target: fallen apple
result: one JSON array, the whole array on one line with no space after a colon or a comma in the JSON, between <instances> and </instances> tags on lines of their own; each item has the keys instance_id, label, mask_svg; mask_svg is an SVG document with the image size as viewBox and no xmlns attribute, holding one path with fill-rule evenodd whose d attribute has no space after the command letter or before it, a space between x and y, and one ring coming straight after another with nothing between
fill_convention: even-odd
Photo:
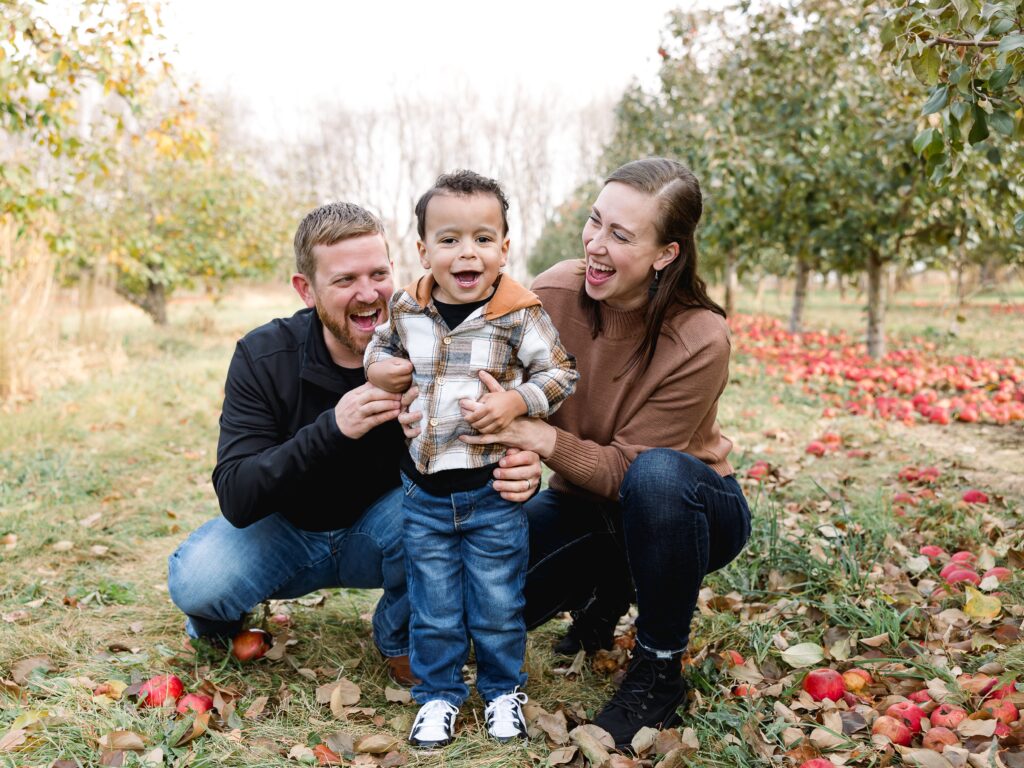
<instances>
[{"instance_id":1,"label":"fallen apple","mask_svg":"<svg viewBox=\"0 0 1024 768\"><path fill-rule=\"evenodd\" d=\"M824 443L817 441L812 441L806 446L805 451L808 454L820 457L826 453L827 449Z\"/></svg>"},{"instance_id":2,"label":"fallen apple","mask_svg":"<svg viewBox=\"0 0 1024 768\"><path fill-rule=\"evenodd\" d=\"M273 638L269 633L261 629L251 628L240 632L232 639L232 654L239 660L244 662L260 658L273 646Z\"/></svg>"},{"instance_id":3,"label":"fallen apple","mask_svg":"<svg viewBox=\"0 0 1024 768\"><path fill-rule=\"evenodd\" d=\"M960 744L959 739L953 731L945 727L934 727L924 734L922 741L922 746L927 749L941 753L946 746L955 746Z\"/></svg>"},{"instance_id":4,"label":"fallen apple","mask_svg":"<svg viewBox=\"0 0 1024 768\"><path fill-rule=\"evenodd\" d=\"M964 502L972 504L985 504L989 502L989 497L982 491L975 489L970 489L963 494L962 498Z\"/></svg>"},{"instance_id":5,"label":"fallen apple","mask_svg":"<svg viewBox=\"0 0 1024 768\"><path fill-rule=\"evenodd\" d=\"M857 694L873 681L871 675L864 670L859 668L853 668L843 673L842 677L846 690Z\"/></svg>"},{"instance_id":6,"label":"fallen apple","mask_svg":"<svg viewBox=\"0 0 1024 768\"><path fill-rule=\"evenodd\" d=\"M956 552L950 556L950 562L962 564L968 566L972 566L976 561L976 555L968 551L961 550L961 551Z\"/></svg>"},{"instance_id":7,"label":"fallen apple","mask_svg":"<svg viewBox=\"0 0 1024 768\"><path fill-rule=\"evenodd\" d=\"M167 704L173 704L181 695L184 689L183 682L175 675L157 675L144 682L138 693L138 700L140 705L148 707L158 707Z\"/></svg>"},{"instance_id":8,"label":"fallen apple","mask_svg":"<svg viewBox=\"0 0 1024 768\"><path fill-rule=\"evenodd\" d=\"M922 689L912 693L907 696L909 700L917 704L925 704L932 701L932 697L927 689Z\"/></svg>"},{"instance_id":9,"label":"fallen apple","mask_svg":"<svg viewBox=\"0 0 1024 768\"><path fill-rule=\"evenodd\" d=\"M913 735L911 729L903 722L893 717L886 715L882 715L876 719L872 726L872 734L885 736L894 744L902 746L909 746L912 740Z\"/></svg>"},{"instance_id":10,"label":"fallen apple","mask_svg":"<svg viewBox=\"0 0 1024 768\"><path fill-rule=\"evenodd\" d=\"M184 696L179 700L176 708L178 712L184 714L191 710L197 714L201 714L210 710L213 706L213 699L209 696L195 693L191 693Z\"/></svg>"},{"instance_id":11,"label":"fallen apple","mask_svg":"<svg viewBox=\"0 0 1024 768\"><path fill-rule=\"evenodd\" d=\"M1012 571L1008 568L1000 566L996 566L987 570L983 575L983 578L994 577L1001 583L1010 580L1012 577Z\"/></svg>"},{"instance_id":12,"label":"fallen apple","mask_svg":"<svg viewBox=\"0 0 1024 768\"><path fill-rule=\"evenodd\" d=\"M926 713L915 703L908 701L901 701L893 704L887 708L885 714L901 721L910 728L911 732L918 733L921 729L921 720L926 717Z\"/></svg>"},{"instance_id":13,"label":"fallen apple","mask_svg":"<svg viewBox=\"0 0 1024 768\"><path fill-rule=\"evenodd\" d=\"M1012 702L1005 698L1000 699L991 699L983 703L979 711L987 711L997 720L1008 725L1012 724L1020 717L1017 709Z\"/></svg>"},{"instance_id":14,"label":"fallen apple","mask_svg":"<svg viewBox=\"0 0 1024 768\"><path fill-rule=\"evenodd\" d=\"M929 719L933 727L941 727L954 729L967 717L967 713L964 709L948 703L941 704L930 713Z\"/></svg>"},{"instance_id":15,"label":"fallen apple","mask_svg":"<svg viewBox=\"0 0 1024 768\"><path fill-rule=\"evenodd\" d=\"M981 577L973 570L965 568L958 568L948 573L945 578L946 582L951 585L966 582L975 585L979 585L981 581Z\"/></svg>"},{"instance_id":16,"label":"fallen apple","mask_svg":"<svg viewBox=\"0 0 1024 768\"><path fill-rule=\"evenodd\" d=\"M813 758L801 764L798 768L835 768L835 765L829 760L822 758Z\"/></svg>"},{"instance_id":17,"label":"fallen apple","mask_svg":"<svg viewBox=\"0 0 1024 768\"><path fill-rule=\"evenodd\" d=\"M828 668L820 668L808 672L803 681L802 688L816 701L821 701L827 698L837 702L842 698L845 688L843 677L835 670Z\"/></svg>"},{"instance_id":18,"label":"fallen apple","mask_svg":"<svg viewBox=\"0 0 1024 768\"><path fill-rule=\"evenodd\" d=\"M932 559L937 558L945 554L945 550L942 548L935 545L925 545L919 548L919 554L925 555Z\"/></svg>"}]
</instances>

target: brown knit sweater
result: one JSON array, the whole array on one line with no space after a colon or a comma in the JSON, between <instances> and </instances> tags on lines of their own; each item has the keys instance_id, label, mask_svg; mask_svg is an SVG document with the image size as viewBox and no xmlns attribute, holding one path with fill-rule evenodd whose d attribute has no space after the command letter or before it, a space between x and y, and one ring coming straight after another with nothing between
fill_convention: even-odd
<instances>
[{"instance_id":1,"label":"brown knit sweater","mask_svg":"<svg viewBox=\"0 0 1024 768\"><path fill-rule=\"evenodd\" d=\"M583 280L583 260L561 262L537 277L532 288L555 323L565 348L576 357L580 377L576 391L548 421L557 428L555 450L546 462L555 473L549 486L562 492L587 492L616 501L628 466L638 454L652 447L666 447L686 452L702 460L723 476L734 473L727 457L733 444L722 433L716 420L718 400L726 384L731 344L726 320L708 309L686 309L664 323L651 365L642 376L633 371L616 381L643 334L644 308L623 312L601 305L603 331L596 339L592 338L589 323L577 300Z\"/></svg>"}]
</instances>

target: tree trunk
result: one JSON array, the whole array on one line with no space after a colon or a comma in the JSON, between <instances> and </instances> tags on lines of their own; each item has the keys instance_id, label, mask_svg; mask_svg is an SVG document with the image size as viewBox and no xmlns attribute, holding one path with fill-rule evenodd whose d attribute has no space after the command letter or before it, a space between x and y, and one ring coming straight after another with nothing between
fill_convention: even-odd
<instances>
[{"instance_id":1,"label":"tree trunk","mask_svg":"<svg viewBox=\"0 0 1024 768\"><path fill-rule=\"evenodd\" d=\"M737 288L737 267L734 253L730 251L726 253L725 260L725 306L726 314L731 317L734 314Z\"/></svg>"},{"instance_id":2,"label":"tree trunk","mask_svg":"<svg viewBox=\"0 0 1024 768\"><path fill-rule=\"evenodd\" d=\"M166 302L167 298L165 286L149 280L145 294L135 293L118 284L116 288L117 293L131 303L137 306L150 316L156 325L166 325L168 321Z\"/></svg>"},{"instance_id":3,"label":"tree trunk","mask_svg":"<svg viewBox=\"0 0 1024 768\"><path fill-rule=\"evenodd\" d=\"M802 332L802 319L811 269L802 258L798 258L796 264L796 272L793 299L789 324L789 332L794 333Z\"/></svg>"},{"instance_id":4,"label":"tree trunk","mask_svg":"<svg viewBox=\"0 0 1024 768\"><path fill-rule=\"evenodd\" d=\"M836 272L836 281L838 293L838 297L841 302L845 302L847 286L845 276L840 272Z\"/></svg>"},{"instance_id":5,"label":"tree trunk","mask_svg":"<svg viewBox=\"0 0 1024 768\"><path fill-rule=\"evenodd\" d=\"M874 359L881 359L885 354L885 342L884 325L885 307L883 262L878 251L870 251L867 268L868 290L867 350L870 357Z\"/></svg>"}]
</instances>

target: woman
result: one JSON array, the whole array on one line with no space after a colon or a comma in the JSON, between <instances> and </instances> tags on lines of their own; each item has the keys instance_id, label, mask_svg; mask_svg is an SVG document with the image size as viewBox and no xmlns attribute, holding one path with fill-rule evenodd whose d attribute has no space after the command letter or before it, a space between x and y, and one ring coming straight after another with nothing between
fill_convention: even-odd
<instances>
[{"instance_id":1,"label":"woman","mask_svg":"<svg viewBox=\"0 0 1024 768\"><path fill-rule=\"evenodd\" d=\"M468 442L496 442L537 452L554 473L549 487L527 503L531 556L526 588L528 625L537 626L563 610L574 610L574 623L558 648L564 651L610 647L615 622L628 607L635 587L637 644L627 674L615 695L596 716L594 722L611 733L619 746L627 746L640 727L673 725L688 688L680 673L680 657L688 645L690 624L703 577L734 559L750 535L750 512L727 458L732 443L721 434L716 418L718 400L727 382L730 344L724 311L709 298L697 271L695 230L703 209L699 182L685 166L666 158L650 158L625 164L608 177L582 233L586 262L562 262L538 277L532 286L557 326L564 346L576 356L581 378L576 392L548 422L520 417L501 433L463 438Z\"/></svg>"}]
</instances>

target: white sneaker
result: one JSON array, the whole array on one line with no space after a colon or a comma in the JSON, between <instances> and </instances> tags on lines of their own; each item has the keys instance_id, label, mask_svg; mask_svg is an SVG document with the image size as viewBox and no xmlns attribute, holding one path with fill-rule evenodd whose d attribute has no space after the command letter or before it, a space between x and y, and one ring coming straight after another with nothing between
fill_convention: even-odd
<instances>
[{"instance_id":1,"label":"white sneaker","mask_svg":"<svg viewBox=\"0 0 1024 768\"><path fill-rule=\"evenodd\" d=\"M422 705L412 726L408 740L413 746L431 748L444 746L450 743L454 737L455 720L459 709L444 700L436 699L429 701Z\"/></svg>"},{"instance_id":2,"label":"white sneaker","mask_svg":"<svg viewBox=\"0 0 1024 768\"><path fill-rule=\"evenodd\" d=\"M522 707L528 700L527 695L517 689L511 693L498 696L486 705L485 712L485 721L488 733L493 738L501 742L505 742L514 739L524 739L528 737Z\"/></svg>"}]
</instances>

